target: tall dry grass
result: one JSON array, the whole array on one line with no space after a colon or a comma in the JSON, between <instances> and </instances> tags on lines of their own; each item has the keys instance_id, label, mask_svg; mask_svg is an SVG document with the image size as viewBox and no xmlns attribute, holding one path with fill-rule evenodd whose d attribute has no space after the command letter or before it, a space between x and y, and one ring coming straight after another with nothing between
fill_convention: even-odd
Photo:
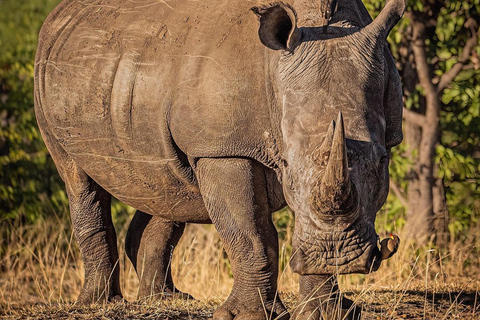
<instances>
[{"instance_id":1,"label":"tall dry grass","mask_svg":"<svg viewBox=\"0 0 480 320\"><path fill-rule=\"evenodd\" d=\"M23 225L18 222L2 224L0 233L8 236L3 239L1 257L0 294L0 309L7 310L16 306L35 303L62 303L75 301L81 290L83 278L83 267L81 257L69 223L65 223L66 218L54 217L34 225ZM367 275L351 275L339 277L340 286L345 291L353 291L355 299L362 301L369 301L376 298L375 292L386 291L395 293L388 302L393 312L412 291L420 294L425 293L423 309L435 310L435 294L442 295L450 293L452 306L456 304L455 295L467 292L477 292L480 287L479 273L480 269L480 231L478 226L472 226L471 235L464 241L452 241L447 248L437 248L433 247L417 248L414 243L407 241L408 234L399 234L403 240L397 254L383 264L378 272ZM174 254L171 265L175 283L179 289L192 295L198 299L223 299L228 295L233 283L230 265L222 248L222 244L213 226L207 225L188 225L186 230ZM284 227L280 233L280 263L282 271L279 277L279 291L289 293L297 291L298 277L288 268L288 260L291 254L291 245L293 217L285 217L286 211L274 216L275 220L284 219ZM125 253L124 240L128 224L117 226L120 259L122 292L127 300L132 301L136 299L138 284L137 276ZM480 319L476 299L472 315Z\"/></svg>"}]
</instances>

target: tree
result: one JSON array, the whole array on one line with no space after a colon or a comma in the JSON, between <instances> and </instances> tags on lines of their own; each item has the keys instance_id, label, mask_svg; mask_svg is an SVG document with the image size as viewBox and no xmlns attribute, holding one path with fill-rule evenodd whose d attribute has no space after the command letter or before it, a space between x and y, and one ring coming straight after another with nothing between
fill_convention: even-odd
<instances>
[{"instance_id":1,"label":"tree","mask_svg":"<svg viewBox=\"0 0 480 320\"><path fill-rule=\"evenodd\" d=\"M407 150L405 154L412 163L407 173L406 195L397 185L392 185L392 189L407 207L405 226L412 238L421 244L433 239L439 245L444 244L448 237L449 216L445 186L445 182L450 184L447 191L450 200L479 194L478 175L478 153L474 159L475 152L478 152L480 76L478 53L478 25L480 9L479 1L422 1L416 0L409 3L403 22L390 38L393 51L396 56L403 83L406 106L404 110L404 131ZM457 189L451 188L453 182L460 182L463 188ZM460 194L460 190L471 190L465 195ZM461 95L462 99L456 99L456 95ZM464 181L468 177L472 181ZM471 205L478 206L478 202Z\"/></svg>"}]
</instances>

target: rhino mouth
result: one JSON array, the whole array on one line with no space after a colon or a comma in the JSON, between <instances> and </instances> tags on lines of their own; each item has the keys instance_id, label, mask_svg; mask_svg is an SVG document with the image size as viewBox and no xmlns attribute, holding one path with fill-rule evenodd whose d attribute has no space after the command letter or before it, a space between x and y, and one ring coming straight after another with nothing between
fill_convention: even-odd
<instances>
[{"instance_id":1,"label":"rhino mouth","mask_svg":"<svg viewBox=\"0 0 480 320\"><path fill-rule=\"evenodd\" d=\"M313 274L344 274L359 273L366 274L378 270L381 261L380 259L381 255L377 245L378 243L378 236L373 226L368 224L362 225L352 226L345 231L323 232L319 229L314 232L305 232L300 236L294 234L293 245L293 252L290 264L293 271L302 275Z\"/></svg>"}]
</instances>

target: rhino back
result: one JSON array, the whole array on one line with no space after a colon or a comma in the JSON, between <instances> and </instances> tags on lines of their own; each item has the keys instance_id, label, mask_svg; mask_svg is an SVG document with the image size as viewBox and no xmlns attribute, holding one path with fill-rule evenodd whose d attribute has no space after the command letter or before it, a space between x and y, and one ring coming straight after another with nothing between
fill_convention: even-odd
<instances>
[{"instance_id":1,"label":"rhino back","mask_svg":"<svg viewBox=\"0 0 480 320\"><path fill-rule=\"evenodd\" d=\"M257 2L245 1L234 3L227 0L195 1L117 0L72 1L66 0L49 17L42 28L36 64L37 112L42 112L46 120L46 125L63 147L88 174L117 197L138 208L146 191L157 200L165 201L165 187L169 185L173 194L186 193L187 197L199 197L194 177L186 164L189 157L252 156L262 142L262 134L270 125L265 93L264 49L257 37L257 20L249 9ZM142 208L148 212L155 208Z\"/></svg>"}]
</instances>

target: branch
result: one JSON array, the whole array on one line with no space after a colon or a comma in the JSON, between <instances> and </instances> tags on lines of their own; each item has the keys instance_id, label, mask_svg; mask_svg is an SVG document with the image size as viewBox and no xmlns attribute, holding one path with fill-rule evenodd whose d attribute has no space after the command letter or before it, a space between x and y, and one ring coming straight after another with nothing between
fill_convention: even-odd
<instances>
[{"instance_id":1,"label":"branch","mask_svg":"<svg viewBox=\"0 0 480 320\"><path fill-rule=\"evenodd\" d=\"M414 18L413 23L413 33L412 50L414 55L416 67L417 72L420 84L425 90L427 95L430 96L437 95L437 89L433 83L430 76L429 67L426 55L425 40L425 26L424 22L420 22Z\"/></svg>"},{"instance_id":2,"label":"branch","mask_svg":"<svg viewBox=\"0 0 480 320\"><path fill-rule=\"evenodd\" d=\"M471 64L464 64L462 70L465 70L478 69L474 63L469 63ZM440 80L443 75L441 76L435 76L432 81L433 84L438 85L440 82ZM441 93L441 91L438 92ZM445 89L444 87L443 89Z\"/></svg>"},{"instance_id":3,"label":"branch","mask_svg":"<svg viewBox=\"0 0 480 320\"><path fill-rule=\"evenodd\" d=\"M452 66L452 68L441 77L437 89L440 94L454 79L464 68L470 57L472 52L477 44L477 34L478 26L474 20L471 18L466 21L465 26L470 28L471 34L465 45L462 53L459 57L457 63Z\"/></svg>"},{"instance_id":4,"label":"branch","mask_svg":"<svg viewBox=\"0 0 480 320\"><path fill-rule=\"evenodd\" d=\"M396 196L399 200L401 204L405 207L408 207L408 203L407 201L401 193L399 189L396 184L392 181L390 179L390 187Z\"/></svg>"},{"instance_id":5,"label":"branch","mask_svg":"<svg viewBox=\"0 0 480 320\"><path fill-rule=\"evenodd\" d=\"M403 108L403 118L408 122L412 123L417 126L421 127L427 123L426 118L425 116L421 114L405 108Z\"/></svg>"}]
</instances>

